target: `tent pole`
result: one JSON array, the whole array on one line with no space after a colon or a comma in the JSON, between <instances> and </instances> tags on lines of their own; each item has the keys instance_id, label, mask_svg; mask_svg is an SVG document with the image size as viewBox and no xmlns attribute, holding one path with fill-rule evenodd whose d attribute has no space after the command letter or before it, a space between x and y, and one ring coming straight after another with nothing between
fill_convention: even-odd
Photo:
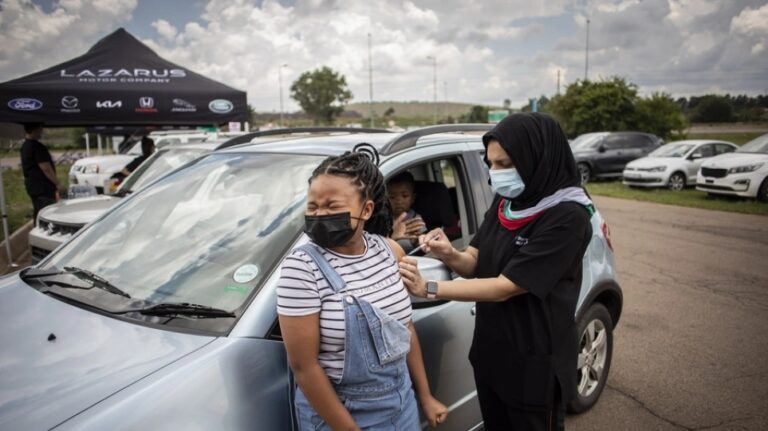
<instances>
[{"instance_id":1,"label":"tent pole","mask_svg":"<svg viewBox=\"0 0 768 431\"><path fill-rule=\"evenodd\" d=\"M10 243L10 239L7 215L6 210L5 193L2 175L2 170L0 167L0 211L2 215L2 224L5 241L5 247L8 259L9 266L14 268L19 266L13 262L13 258Z\"/></svg>"},{"instance_id":2,"label":"tent pole","mask_svg":"<svg viewBox=\"0 0 768 431\"><path fill-rule=\"evenodd\" d=\"M89 134L87 133L84 134L86 145L86 157L90 157L90 147Z\"/></svg>"}]
</instances>

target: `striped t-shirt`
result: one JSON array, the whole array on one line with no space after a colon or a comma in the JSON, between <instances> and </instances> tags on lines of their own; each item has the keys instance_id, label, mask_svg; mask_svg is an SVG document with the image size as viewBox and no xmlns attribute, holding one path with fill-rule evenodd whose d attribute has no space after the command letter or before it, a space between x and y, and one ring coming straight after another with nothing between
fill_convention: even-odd
<instances>
[{"instance_id":1,"label":"striped t-shirt","mask_svg":"<svg viewBox=\"0 0 768 431\"><path fill-rule=\"evenodd\" d=\"M278 299L277 303L278 313L287 316L303 316L320 312L320 341L319 362L331 380L338 383L343 372L345 332L344 315L341 295L333 292L317 266L309 255L297 248L283 262L277 289ZM321 248L325 257L346 283L347 293L365 300L406 325L410 322L412 315L411 301L400 276L396 260L385 237L364 233L365 251L362 255L352 256L338 254Z\"/></svg>"}]
</instances>

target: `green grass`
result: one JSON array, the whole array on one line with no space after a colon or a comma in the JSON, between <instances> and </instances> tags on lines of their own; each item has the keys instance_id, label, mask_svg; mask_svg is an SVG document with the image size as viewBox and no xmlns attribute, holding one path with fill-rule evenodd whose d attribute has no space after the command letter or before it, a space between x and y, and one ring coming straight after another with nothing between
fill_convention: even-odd
<instances>
[{"instance_id":1,"label":"green grass","mask_svg":"<svg viewBox=\"0 0 768 431\"><path fill-rule=\"evenodd\" d=\"M691 188L678 192L671 191L664 189L634 189L624 185L619 181L598 181L588 183L587 188L590 194L603 196L681 206L758 215L768 215L768 203L763 203L758 201L739 198L721 197L711 197L704 193Z\"/></svg>"},{"instance_id":2,"label":"green grass","mask_svg":"<svg viewBox=\"0 0 768 431\"><path fill-rule=\"evenodd\" d=\"M8 215L9 231L11 233L22 226L28 221L32 219L33 211L32 202L26 192L23 175L21 169L10 169L2 171L6 203L6 210ZM62 185L68 185L68 173L71 165L58 165L56 168L58 178ZM0 240L4 240L4 234L0 226Z\"/></svg>"},{"instance_id":3,"label":"green grass","mask_svg":"<svg viewBox=\"0 0 768 431\"><path fill-rule=\"evenodd\" d=\"M764 134L761 132L738 132L736 133L689 133L686 139L707 139L728 141L740 146L755 138Z\"/></svg>"}]
</instances>

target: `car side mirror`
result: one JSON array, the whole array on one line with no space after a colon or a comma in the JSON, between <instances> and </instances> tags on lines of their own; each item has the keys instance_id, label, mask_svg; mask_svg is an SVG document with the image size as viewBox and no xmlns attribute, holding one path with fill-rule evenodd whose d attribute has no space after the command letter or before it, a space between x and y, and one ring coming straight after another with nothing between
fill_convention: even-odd
<instances>
[{"instance_id":1,"label":"car side mirror","mask_svg":"<svg viewBox=\"0 0 768 431\"><path fill-rule=\"evenodd\" d=\"M606 148L604 144L601 144L598 148L598 152L603 153L606 151Z\"/></svg>"},{"instance_id":2,"label":"car side mirror","mask_svg":"<svg viewBox=\"0 0 768 431\"><path fill-rule=\"evenodd\" d=\"M417 262L419 270L423 279L425 280L444 281L452 279L452 272L443 262L437 259L428 257L413 257ZM417 309L439 305L447 301L442 300L430 300L423 298L411 296L413 307Z\"/></svg>"},{"instance_id":3,"label":"car side mirror","mask_svg":"<svg viewBox=\"0 0 768 431\"><path fill-rule=\"evenodd\" d=\"M703 158L703 154L698 152L695 152L697 153L693 153L690 157L690 160L694 160L698 159Z\"/></svg>"}]
</instances>

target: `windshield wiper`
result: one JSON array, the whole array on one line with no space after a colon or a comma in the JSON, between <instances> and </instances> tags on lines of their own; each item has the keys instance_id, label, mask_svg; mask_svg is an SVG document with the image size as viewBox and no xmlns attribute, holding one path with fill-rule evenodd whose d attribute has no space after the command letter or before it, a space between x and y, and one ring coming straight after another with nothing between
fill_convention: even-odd
<instances>
[{"instance_id":1,"label":"windshield wiper","mask_svg":"<svg viewBox=\"0 0 768 431\"><path fill-rule=\"evenodd\" d=\"M180 315L192 317L207 318L222 318L226 317L231 318L237 317L234 313L221 309L203 305L187 303L160 303L144 308L121 311L120 314L131 312L137 312L144 315L155 316L178 316Z\"/></svg>"},{"instance_id":2,"label":"windshield wiper","mask_svg":"<svg viewBox=\"0 0 768 431\"><path fill-rule=\"evenodd\" d=\"M117 287L107 280L90 271L75 267L68 266L63 268L65 270L44 271L34 268L30 268L23 271L20 276L23 280L53 276L65 274L70 274L82 280L91 281L91 287L79 286L64 282L56 281L55 284L62 287L83 289L87 290L93 287L96 287L117 295L123 296L127 298L132 298L129 294Z\"/></svg>"}]
</instances>

